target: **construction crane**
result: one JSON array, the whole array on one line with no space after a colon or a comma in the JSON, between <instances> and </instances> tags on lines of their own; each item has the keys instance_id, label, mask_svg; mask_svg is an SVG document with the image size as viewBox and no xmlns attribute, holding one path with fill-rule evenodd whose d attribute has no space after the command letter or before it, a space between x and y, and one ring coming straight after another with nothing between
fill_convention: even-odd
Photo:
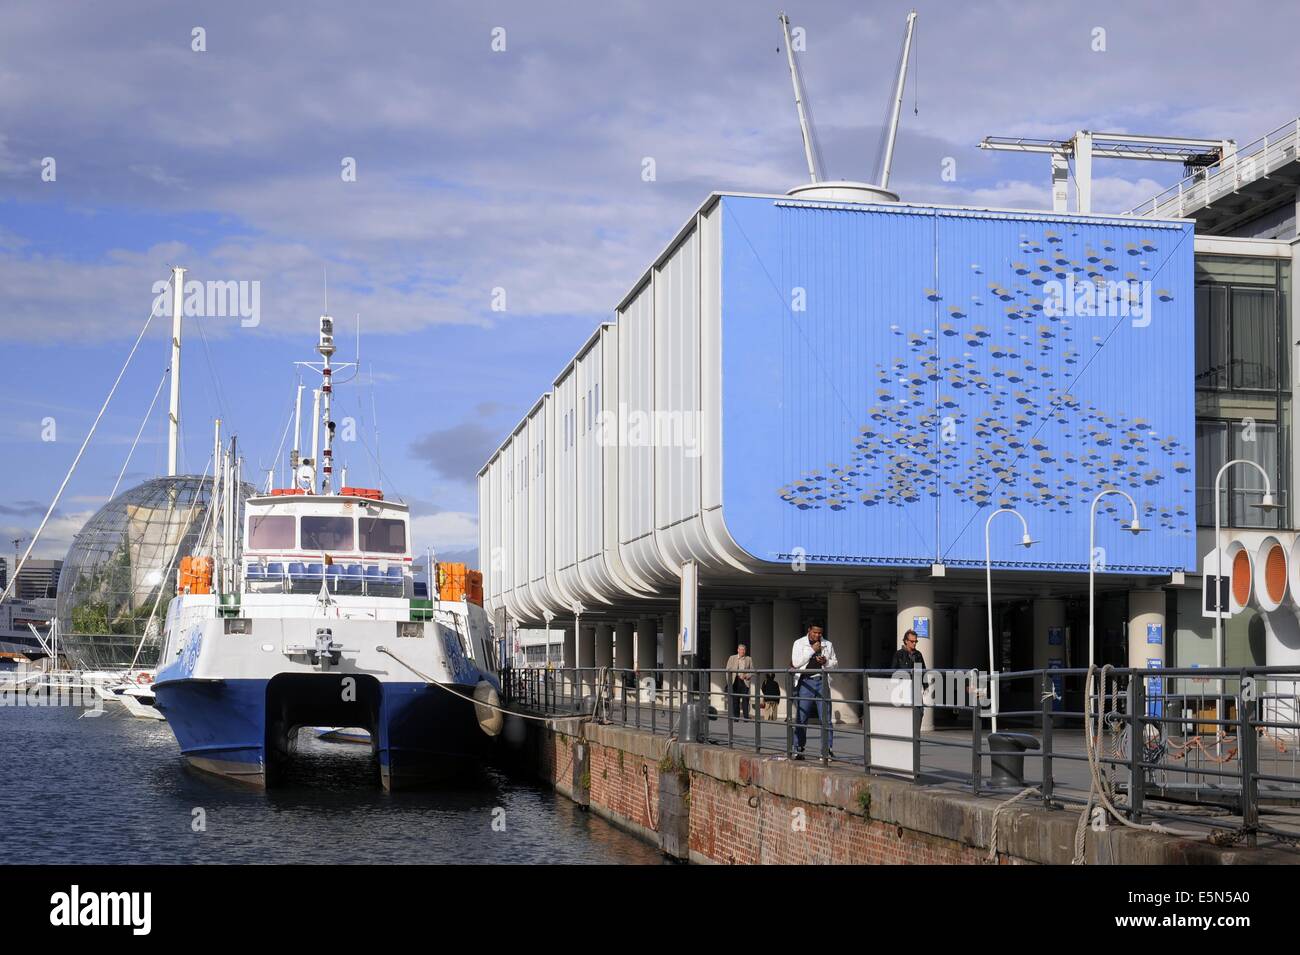
<instances>
[{"instance_id":1,"label":"construction crane","mask_svg":"<svg viewBox=\"0 0 1300 955\"><path fill-rule=\"evenodd\" d=\"M1181 162L1185 169L1203 168L1219 162L1237 150L1235 141L1096 132L1081 130L1068 140L1055 140L988 136L977 145L982 149L1016 152L1046 153L1051 156L1053 211L1060 212L1068 211L1068 184L1070 159L1075 162L1076 212L1087 213L1092 212L1092 159L1097 158Z\"/></svg>"}]
</instances>

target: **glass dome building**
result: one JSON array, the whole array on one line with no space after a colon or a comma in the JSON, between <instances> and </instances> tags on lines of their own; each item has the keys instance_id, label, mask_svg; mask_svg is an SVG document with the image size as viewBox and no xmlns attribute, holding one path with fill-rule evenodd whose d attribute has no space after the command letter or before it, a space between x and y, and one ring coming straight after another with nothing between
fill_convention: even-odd
<instances>
[{"instance_id":1,"label":"glass dome building","mask_svg":"<svg viewBox=\"0 0 1300 955\"><path fill-rule=\"evenodd\" d=\"M136 666L155 667L162 628L174 589L179 558L194 552L205 524L212 487L212 479L191 475L155 478L120 493L93 515L76 535L64 561L59 579L56 607L60 638L73 666L95 669L123 668L130 664L144 636ZM241 486L240 503L254 492L249 484Z\"/></svg>"}]
</instances>

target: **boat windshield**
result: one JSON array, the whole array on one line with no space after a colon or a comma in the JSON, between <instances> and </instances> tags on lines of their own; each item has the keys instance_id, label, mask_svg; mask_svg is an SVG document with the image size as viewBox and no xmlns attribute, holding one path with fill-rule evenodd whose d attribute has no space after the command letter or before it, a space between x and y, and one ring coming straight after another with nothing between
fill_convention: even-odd
<instances>
[{"instance_id":1,"label":"boat windshield","mask_svg":"<svg viewBox=\"0 0 1300 955\"><path fill-rule=\"evenodd\" d=\"M262 515L249 518L249 538L248 547L255 550L278 549L293 549L295 545L295 517L287 515Z\"/></svg>"},{"instance_id":2,"label":"boat windshield","mask_svg":"<svg viewBox=\"0 0 1300 955\"><path fill-rule=\"evenodd\" d=\"M401 554L406 552L405 522L395 519L362 517L358 520L360 536L360 552L365 553Z\"/></svg>"},{"instance_id":3,"label":"boat windshield","mask_svg":"<svg viewBox=\"0 0 1300 955\"><path fill-rule=\"evenodd\" d=\"M351 517L335 516L302 516L301 521L301 547L305 550L351 550L353 546L353 521Z\"/></svg>"}]
</instances>

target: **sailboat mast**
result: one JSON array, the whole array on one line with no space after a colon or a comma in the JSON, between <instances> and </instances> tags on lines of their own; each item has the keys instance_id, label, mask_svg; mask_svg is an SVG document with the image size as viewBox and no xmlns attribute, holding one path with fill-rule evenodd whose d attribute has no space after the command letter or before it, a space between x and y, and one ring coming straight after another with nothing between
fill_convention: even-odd
<instances>
[{"instance_id":1,"label":"sailboat mast","mask_svg":"<svg viewBox=\"0 0 1300 955\"><path fill-rule=\"evenodd\" d=\"M178 471L179 415L180 393L180 371L184 276L186 269L182 267L172 267L172 314L173 320L171 350L170 379L169 429L168 438L168 477L175 477Z\"/></svg>"}]
</instances>

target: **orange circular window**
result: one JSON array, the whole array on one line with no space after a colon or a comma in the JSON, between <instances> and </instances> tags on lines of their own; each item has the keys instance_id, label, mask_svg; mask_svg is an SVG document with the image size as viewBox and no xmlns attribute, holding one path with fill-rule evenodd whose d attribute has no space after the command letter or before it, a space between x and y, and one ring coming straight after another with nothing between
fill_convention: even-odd
<instances>
[{"instance_id":1,"label":"orange circular window","mask_svg":"<svg viewBox=\"0 0 1300 955\"><path fill-rule=\"evenodd\" d=\"M1251 568L1248 554L1244 549L1237 551L1233 559L1231 575L1231 582L1233 598L1238 606L1245 606L1249 599L1251 591Z\"/></svg>"},{"instance_id":2,"label":"orange circular window","mask_svg":"<svg viewBox=\"0 0 1300 955\"><path fill-rule=\"evenodd\" d=\"M1270 603L1276 604L1281 603L1285 595L1287 583L1287 566L1286 557L1281 544L1270 547L1266 558L1265 569L1265 584Z\"/></svg>"}]
</instances>

